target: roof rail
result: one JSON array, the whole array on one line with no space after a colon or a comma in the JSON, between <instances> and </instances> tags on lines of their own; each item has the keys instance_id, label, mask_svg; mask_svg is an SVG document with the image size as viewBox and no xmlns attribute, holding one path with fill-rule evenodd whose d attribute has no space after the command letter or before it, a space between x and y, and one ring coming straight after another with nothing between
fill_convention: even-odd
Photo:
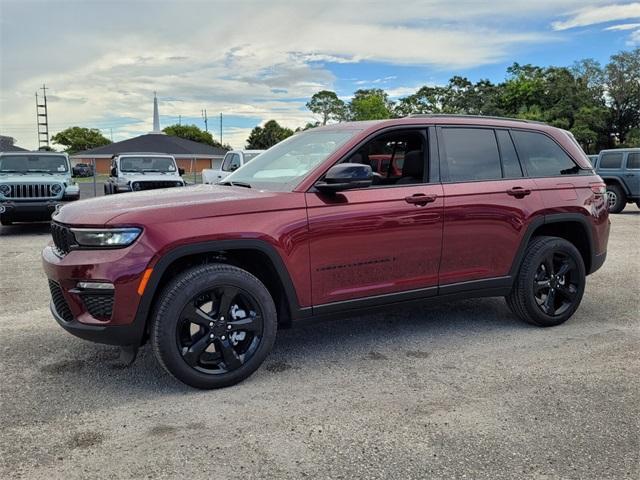
<instances>
[{"instance_id":1,"label":"roof rail","mask_svg":"<svg viewBox=\"0 0 640 480\"><path fill-rule=\"evenodd\" d=\"M546 123L538 121L517 118L496 116L473 115L467 114L410 114L407 118L438 118L455 117L462 118L481 119L485 119L500 120L521 122L526 123L546 125Z\"/></svg>"}]
</instances>

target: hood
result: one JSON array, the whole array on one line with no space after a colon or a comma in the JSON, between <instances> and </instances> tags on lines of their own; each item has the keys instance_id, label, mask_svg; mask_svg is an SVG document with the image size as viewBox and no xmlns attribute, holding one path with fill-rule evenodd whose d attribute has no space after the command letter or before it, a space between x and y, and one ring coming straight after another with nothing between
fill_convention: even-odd
<instances>
[{"instance_id":1,"label":"hood","mask_svg":"<svg viewBox=\"0 0 640 480\"><path fill-rule=\"evenodd\" d=\"M134 182L157 181L181 181L182 177L176 172L173 172L164 174L156 172L150 172L145 174L132 172L123 172L122 175L128 181Z\"/></svg>"},{"instance_id":2,"label":"hood","mask_svg":"<svg viewBox=\"0 0 640 480\"><path fill-rule=\"evenodd\" d=\"M2 173L0 176L0 184L6 183L7 184L36 183L40 183L44 184L49 183L60 183L69 182L70 178L68 174L55 174L51 175L45 174L28 174L24 175L17 173Z\"/></svg>"},{"instance_id":3,"label":"hood","mask_svg":"<svg viewBox=\"0 0 640 480\"><path fill-rule=\"evenodd\" d=\"M152 190L111 195L73 202L65 205L54 215L53 219L64 224L92 226L135 224L140 225L246 213L258 213L300 207L304 206L304 195L296 193L269 192L241 187L206 185Z\"/></svg>"}]
</instances>

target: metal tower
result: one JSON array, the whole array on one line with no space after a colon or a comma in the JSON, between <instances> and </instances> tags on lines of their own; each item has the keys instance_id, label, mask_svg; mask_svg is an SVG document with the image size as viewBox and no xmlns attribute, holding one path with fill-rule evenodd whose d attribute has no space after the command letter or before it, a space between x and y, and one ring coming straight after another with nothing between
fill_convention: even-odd
<instances>
[{"instance_id":1,"label":"metal tower","mask_svg":"<svg viewBox=\"0 0 640 480\"><path fill-rule=\"evenodd\" d=\"M41 99L36 91L35 95L36 97L37 117L38 145L38 149L49 148L48 114L46 92L47 87L43 83L42 91L43 91Z\"/></svg>"}]
</instances>

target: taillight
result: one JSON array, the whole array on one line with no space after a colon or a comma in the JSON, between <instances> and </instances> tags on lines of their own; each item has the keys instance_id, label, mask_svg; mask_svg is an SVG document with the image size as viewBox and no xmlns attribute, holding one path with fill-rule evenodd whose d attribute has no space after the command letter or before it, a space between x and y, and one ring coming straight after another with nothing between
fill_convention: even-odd
<instances>
[{"instance_id":1,"label":"taillight","mask_svg":"<svg viewBox=\"0 0 640 480\"><path fill-rule=\"evenodd\" d=\"M604 195L606 192L606 184L602 183L592 183L589 185L593 193L598 194Z\"/></svg>"}]
</instances>

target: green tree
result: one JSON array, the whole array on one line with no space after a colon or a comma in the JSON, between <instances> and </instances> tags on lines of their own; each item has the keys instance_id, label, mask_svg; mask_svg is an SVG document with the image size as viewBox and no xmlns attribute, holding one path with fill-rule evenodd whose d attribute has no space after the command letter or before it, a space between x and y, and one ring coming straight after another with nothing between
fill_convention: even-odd
<instances>
[{"instance_id":1,"label":"green tree","mask_svg":"<svg viewBox=\"0 0 640 480\"><path fill-rule=\"evenodd\" d=\"M183 125L175 124L162 129L165 134L179 137L201 143L204 143L219 148L230 150L230 146L226 144L224 145L214 139L210 132L204 131L195 125Z\"/></svg>"},{"instance_id":2,"label":"green tree","mask_svg":"<svg viewBox=\"0 0 640 480\"><path fill-rule=\"evenodd\" d=\"M322 117L321 124L326 125L328 121L332 120L337 121L341 121L345 119L346 113L346 104L339 98L335 92L326 90L321 91L316 93L311 97L310 101L306 103L306 107L314 113Z\"/></svg>"},{"instance_id":3,"label":"green tree","mask_svg":"<svg viewBox=\"0 0 640 480\"><path fill-rule=\"evenodd\" d=\"M51 137L52 142L63 146L65 151L70 154L110 144L112 142L102 135L98 129L91 129L82 127L74 126L57 133Z\"/></svg>"},{"instance_id":4,"label":"green tree","mask_svg":"<svg viewBox=\"0 0 640 480\"><path fill-rule=\"evenodd\" d=\"M276 120L270 120L265 123L263 127L259 126L255 127L251 132L247 140L247 149L267 149L294 134L294 131L290 129L279 125Z\"/></svg>"},{"instance_id":5,"label":"green tree","mask_svg":"<svg viewBox=\"0 0 640 480\"><path fill-rule=\"evenodd\" d=\"M353 121L385 119L391 118L393 113L393 103L389 101L388 94L381 89L361 89L356 91L348 106L349 119Z\"/></svg>"},{"instance_id":6,"label":"green tree","mask_svg":"<svg viewBox=\"0 0 640 480\"><path fill-rule=\"evenodd\" d=\"M616 136L621 144L626 143L626 137L632 129L640 127L640 47L631 51L621 52L612 56L610 61L605 68L606 99L611 111L612 134Z\"/></svg>"}]
</instances>

